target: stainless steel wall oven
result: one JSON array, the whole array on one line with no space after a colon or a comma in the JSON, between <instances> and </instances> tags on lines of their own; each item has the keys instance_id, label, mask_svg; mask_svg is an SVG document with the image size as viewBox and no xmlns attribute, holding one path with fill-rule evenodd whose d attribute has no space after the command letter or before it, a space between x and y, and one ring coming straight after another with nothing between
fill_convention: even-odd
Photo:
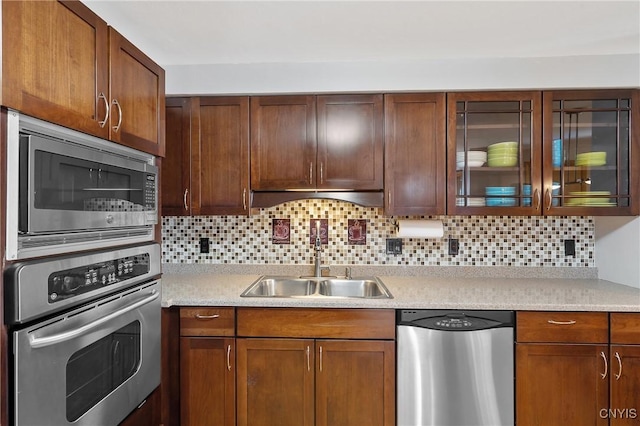
<instances>
[{"instance_id":1,"label":"stainless steel wall oven","mask_svg":"<svg viewBox=\"0 0 640 426\"><path fill-rule=\"evenodd\" d=\"M157 169L154 156L133 149L20 114L14 111L7 111L7 226L6 259L11 260L151 241L154 237L154 226L158 221L157 196Z\"/></svg>"},{"instance_id":2,"label":"stainless steel wall oven","mask_svg":"<svg viewBox=\"0 0 640 426\"><path fill-rule=\"evenodd\" d=\"M160 305L161 301L160 270L160 248L156 243L94 252L13 263L5 272L5 321L9 327L11 350L10 402L12 423L17 426L58 425L117 425L143 401L160 383Z\"/></svg>"}]
</instances>

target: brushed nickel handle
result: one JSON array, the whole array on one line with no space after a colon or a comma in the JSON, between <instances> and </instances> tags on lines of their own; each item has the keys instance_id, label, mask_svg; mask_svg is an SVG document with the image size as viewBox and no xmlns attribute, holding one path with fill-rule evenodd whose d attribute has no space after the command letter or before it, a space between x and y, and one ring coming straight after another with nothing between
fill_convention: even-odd
<instances>
[{"instance_id":1,"label":"brushed nickel handle","mask_svg":"<svg viewBox=\"0 0 640 426\"><path fill-rule=\"evenodd\" d=\"M619 365L619 370L615 377L616 380L619 380L622 374L622 363L621 358L618 352L616 352L615 355Z\"/></svg>"},{"instance_id":2,"label":"brushed nickel handle","mask_svg":"<svg viewBox=\"0 0 640 426\"><path fill-rule=\"evenodd\" d=\"M196 319L203 320L207 320L219 318L220 316L219 314L207 315L196 314L195 317Z\"/></svg>"},{"instance_id":3,"label":"brushed nickel handle","mask_svg":"<svg viewBox=\"0 0 640 426\"><path fill-rule=\"evenodd\" d=\"M321 162L320 165L320 184L323 184L323 162Z\"/></svg>"},{"instance_id":4,"label":"brushed nickel handle","mask_svg":"<svg viewBox=\"0 0 640 426\"><path fill-rule=\"evenodd\" d=\"M322 372L323 370L323 349L321 345L319 348L319 371Z\"/></svg>"},{"instance_id":5,"label":"brushed nickel handle","mask_svg":"<svg viewBox=\"0 0 640 426\"><path fill-rule=\"evenodd\" d=\"M391 204L391 190L388 190L388 194L387 199L388 205L390 208Z\"/></svg>"},{"instance_id":6,"label":"brushed nickel handle","mask_svg":"<svg viewBox=\"0 0 640 426\"><path fill-rule=\"evenodd\" d=\"M604 371L605 372L601 373L601 378L604 379L606 378L608 371L608 365L605 353L601 351L601 353L600 354L604 362Z\"/></svg>"},{"instance_id":7,"label":"brushed nickel handle","mask_svg":"<svg viewBox=\"0 0 640 426\"><path fill-rule=\"evenodd\" d=\"M189 189L187 187L184 192L183 198L183 202L185 211L189 210L188 209L187 198Z\"/></svg>"},{"instance_id":8,"label":"brushed nickel handle","mask_svg":"<svg viewBox=\"0 0 640 426\"><path fill-rule=\"evenodd\" d=\"M571 325L576 324L576 320L562 321L548 320L549 325L550 324L559 325Z\"/></svg>"},{"instance_id":9,"label":"brushed nickel handle","mask_svg":"<svg viewBox=\"0 0 640 426\"><path fill-rule=\"evenodd\" d=\"M538 211L539 211L542 203L541 196L541 192L540 190L536 188L534 192L534 197L536 201L535 210Z\"/></svg>"},{"instance_id":10,"label":"brushed nickel handle","mask_svg":"<svg viewBox=\"0 0 640 426\"><path fill-rule=\"evenodd\" d=\"M546 209L548 212L551 208L552 204L552 197L551 192L549 188L547 188L545 194Z\"/></svg>"},{"instance_id":11,"label":"brushed nickel handle","mask_svg":"<svg viewBox=\"0 0 640 426\"><path fill-rule=\"evenodd\" d=\"M105 95L101 92L98 97L98 99L102 99L104 101L105 107L106 112L103 120L98 122L100 128L104 128L109 118L109 111L110 113L109 103Z\"/></svg>"},{"instance_id":12,"label":"brushed nickel handle","mask_svg":"<svg viewBox=\"0 0 640 426\"><path fill-rule=\"evenodd\" d=\"M310 364L310 348L308 345L306 349L307 365L307 370L310 371L311 371Z\"/></svg>"},{"instance_id":13,"label":"brushed nickel handle","mask_svg":"<svg viewBox=\"0 0 640 426\"><path fill-rule=\"evenodd\" d=\"M247 189L245 188L243 188L242 199L243 206L243 210L247 210L247 199L246 201Z\"/></svg>"},{"instance_id":14,"label":"brushed nickel handle","mask_svg":"<svg viewBox=\"0 0 640 426\"><path fill-rule=\"evenodd\" d=\"M123 119L122 108L117 99L113 99L112 102L112 104L117 106L118 107L119 115L118 123L114 126L113 127L114 132L118 132L121 126L122 120Z\"/></svg>"},{"instance_id":15,"label":"brushed nickel handle","mask_svg":"<svg viewBox=\"0 0 640 426\"><path fill-rule=\"evenodd\" d=\"M227 350L227 367L228 371L231 371L230 356L231 349L231 345L228 345Z\"/></svg>"},{"instance_id":16,"label":"brushed nickel handle","mask_svg":"<svg viewBox=\"0 0 640 426\"><path fill-rule=\"evenodd\" d=\"M310 162L309 165L309 184L312 185L313 183L313 162Z\"/></svg>"}]
</instances>

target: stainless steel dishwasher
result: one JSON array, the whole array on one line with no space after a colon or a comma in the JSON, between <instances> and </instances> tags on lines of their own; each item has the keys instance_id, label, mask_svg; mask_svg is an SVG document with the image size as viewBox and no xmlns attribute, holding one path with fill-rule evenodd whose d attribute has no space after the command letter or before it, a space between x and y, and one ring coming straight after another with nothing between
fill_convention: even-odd
<instances>
[{"instance_id":1,"label":"stainless steel dishwasher","mask_svg":"<svg viewBox=\"0 0 640 426\"><path fill-rule=\"evenodd\" d=\"M398 310L397 316L397 426L501 426L514 424L514 311L475 311L423 310Z\"/></svg>"}]
</instances>

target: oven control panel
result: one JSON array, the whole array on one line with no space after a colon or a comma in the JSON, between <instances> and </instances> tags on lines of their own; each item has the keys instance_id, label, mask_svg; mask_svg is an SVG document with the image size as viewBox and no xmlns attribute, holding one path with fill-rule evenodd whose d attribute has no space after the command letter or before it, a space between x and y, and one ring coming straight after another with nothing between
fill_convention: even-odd
<instances>
[{"instance_id":1,"label":"oven control panel","mask_svg":"<svg viewBox=\"0 0 640 426\"><path fill-rule=\"evenodd\" d=\"M49 275L48 282L48 297L49 303L55 303L73 296L86 293L112 285L121 283L127 280L150 273L150 257L148 253L138 255L129 256L54 272Z\"/></svg>"}]
</instances>

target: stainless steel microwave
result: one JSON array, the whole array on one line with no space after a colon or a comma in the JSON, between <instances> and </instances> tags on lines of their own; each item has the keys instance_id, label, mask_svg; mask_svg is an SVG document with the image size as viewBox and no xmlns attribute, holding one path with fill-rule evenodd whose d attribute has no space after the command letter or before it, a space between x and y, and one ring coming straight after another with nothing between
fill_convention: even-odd
<instances>
[{"instance_id":1,"label":"stainless steel microwave","mask_svg":"<svg viewBox=\"0 0 640 426\"><path fill-rule=\"evenodd\" d=\"M154 228L158 221L158 172L154 156L114 143L20 114L10 110L7 114L7 209L6 256L9 260L72 252L149 241L154 238Z\"/></svg>"}]
</instances>

